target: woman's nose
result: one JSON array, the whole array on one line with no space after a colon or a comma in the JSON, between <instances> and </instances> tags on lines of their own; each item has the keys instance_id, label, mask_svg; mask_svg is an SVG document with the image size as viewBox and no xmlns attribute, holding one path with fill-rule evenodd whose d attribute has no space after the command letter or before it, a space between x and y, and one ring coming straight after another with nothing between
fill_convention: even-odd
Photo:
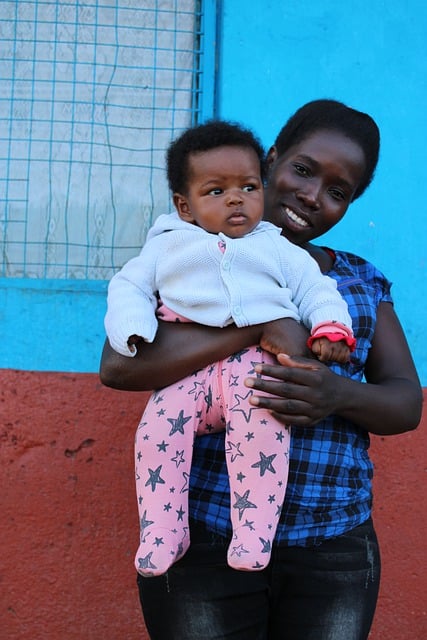
<instances>
[{"instance_id":1,"label":"woman's nose","mask_svg":"<svg viewBox=\"0 0 427 640\"><path fill-rule=\"evenodd\" d=\"M304 185L296 194L299 199L307 206L311 208L319 208L320 204L320 198L321 186L319 182L312 180L314 181L307 181Z\"/></svg>"}]
</instances>

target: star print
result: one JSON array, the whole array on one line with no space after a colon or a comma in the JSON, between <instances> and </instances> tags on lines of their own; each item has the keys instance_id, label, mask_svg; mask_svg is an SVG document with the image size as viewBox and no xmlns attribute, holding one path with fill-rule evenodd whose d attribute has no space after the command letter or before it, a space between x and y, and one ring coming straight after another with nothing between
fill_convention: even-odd
<instances>
[{"instance_id":1,"label":"star print","mask_svg":"<svg viewBox=\"0 0 427 640\"><path fill-rule=\"evenodd\" d=\"M147 424L147 422L140 422L138 426L138 430L141 429L143 429Z\"/></svg>"},{"instance_id":2,"label":"star print","mask_svg":"<svg viewBox=\"0 0 427 640\"><path fill-rule=\"evenodd\" d=\"M159 465L155 471L151 470L153 469L148 469L149 474L150 476L146 483L145 482L145 486L147 486L151 484L152 492L154 492L156 488L156 484L165 484L165 482L160 476L162 465Z\"/></svg>"},{"instance_id":3,"label":"star print","mask_svg":"<svg viewBox=\"0 0 427 640\"><path fill-rule=\"evenodd\" d=\"M160 409L157 413L158 417L160 417L164 415L165 413L165 409Z\"/></svg>"},{"instance_id":4,"label":"star print","mask_svg":"<svg viewBox=\"0 0 427 640\"><path fill-rule=\"evenodd\" d=\"M152 524L153 524L154 521L147 520L146 517L146 510L145 510L141 519L140 520L140 529L142 534L143 534L145 529Z\"/></svg>"},{"instance_id":5,"label":"star print","mask_svg":"<svg viewBox=\"0 0 427 640\"><path fill-rule=\"evenodd\" d=\"M228 447L225 451L226 453L230 453L231 455L231 462L234 462L237 457L243 457L244 454L240 451L241 442L237 443L237 445L231 442L232 441L227 441ZM235 452L233 454L233 448Z\"/></svg>"},{"instance_id":6,"label":"star print","mask_svg":"<svg viewBox=\"0 0 427 640\"><path fill-rule=\"evenodd\" d=\"M235 376L231 374L230 377L230 379L228 385L229 387L234 386L238 386L238 384L239 376Z\"/></svg>"},{"instance_id":7,"label":"star print","mask_svg":"<svg viewBox=\"0 0 427 640\"><path fill-rule=\"evenodd\" d=\"M236 479L240 482L244 481L243 480L246 476L241 472L237 474Z\"/></svg>"},{"instance_id":8,"label":"star print","mask_svg":"<svg viewBox=\"0 0 427 640\"><path fill-rule=\"evenodd\" d=\"M204 397L205 402L206 406L206 412L210 412L209 411L212 407L212 388L209 386L208 392Z\"/></svg>"},{"instance_id":9,"label":"star print","mask_svg":"<svg viewBox=\"0 0 427 640\"><path fill-rule=\"evenodd\" d=\"M164 397L162 395L158 395L157 397L157 394L154 400L154 403L157 404L158 404L164 400Z\"/></svg>"},{"instance_id":10,"label":"star print","mask_svg":"<svg viewBox=\"0 0 427 640\"><path fill-rule=\"evenodd\" d=\"M251 490L247 490L241 497L236 491L234 494L236 501L233 507L239 510L239 522L243 515L244 510L248 508L258 508L255 504L250 502L248 499L250 491Z\"/></svg>"},{"instance_id":11,"label":"star print","mask_svg":"<svg viewBox=\"0 0 427 640\"><path fill-rule=\"evenodd\" d=\"M177 516L178 514L177 520L179 521L183 521L183 517L185 513L185 512L182 508L182 504L179 510L176 510Z\"/></svg>"},{"instance_id":12,"label":"star print","mask_svg":"<svg viewBox=\"0 0 427 640\"><path fill-rule=\"evenodd\" d=\"M182 409L176 419L171 418L167 418L168 422L173 426L169 434L171 436L178 431L182 434L184 434L184 426L191 418L192 416L184 417L184 413Z\"/></svg>"},{"instance_id":13,"label":"star print","mask_svg":"<svg viewBox=\"0 0 427 640\"><path fill-rule=\"evenodd\" d=\"M274 502L275 502L276 498L275 499L275 495L269 495L268 500L268 501L270 504Z\"/></svg>"},{"instance_id":14,"label":"star print","mask_svg":"<svg viewBox=\"0 0 427 640\"><path fill-rule=\"evenodd\" d=\"M254 438L254 433L252 432L248 432L245 437L248 442Z\"/></svg>"},{"instance_id":15,"label":"star print","mask_svg":"<svg viewBox=\"0 0 427 640\"><path fill-rule=\"evenodd\" d=\"M265 456L264 452L260 452L260 460L252 465L251 464L251 468L255 468L260 467L260 476L263 476L267 470L275 474L276 472L272 464L273 461L277 454L273 454L269 456Z\"/></svg>"},{"instance_id":16,"label":"star print","mask_svg":"<svg viewBox=\"0 0 427 640\"><path fill-rule=\"evenodd\" d=\"M242 412L247 423L249 423L251 418L251 413L259 407L251 407L249 404L247 408L241 403L247 403L248 398L253 395L253 391L249 390L245 396L242 396L236 393L234 396L236 403L233 407L230 408L231 411L237 411Z\"/></svg>"},{"instance_id":17,"label":"star print","mask_svg":"<svg viewBox=\"0 0 427 640\"><path fill-rule=\"evenodd\" d=\"M137 455L138 462L139 461L140 461L142 457L142 455L140 451L139 451Z\"/></svg>"},{"instance_id":18,"label":"star print","mask_svg":"<svg viewBox=\"0 0 427 640\"><path fill-rule=\"evenodd\" d=\"M281 442L283 442L284 435L282 431L278 432L275 433L276 437L276 441L277 440Z\"/></svg>"},{"instance_id":19,"label":"star print","mask_svg":"<svg viewBox=\"0 0 427 640\"><path fill-rule=\"evenodd\" d=\"M230 363L236 360L240 363L241 363L241 357L245 354L249 352L249 349L245 349L243 350L238 352L234 354L227 359L227 363Z\"/></svg>"},{"instance_id":20,"label":"star print","mask_svg":"<svg viewBox=\"0 0 427 640\"><path fill-rule=\"evenodd\" d=\"M261 425L265 425L268 424L267 420L265 419L261 420L260 423Z\"/></svg>"},{"instance_id":21,"label":"star print","mask_svg":"<svg viewBox=\"0 0 427 640\"><path fill-rule=\"evenodd\" d=\"M184 484L182 488L181 489L180 493L183 493L188 492L188 485L190 477L189 473L185 472L183 472Z\"/></svg>"},{"instance_id":22,"label":"star print","mask_svg":"<svg viewBox=\"0 0 427 640\"><path fill-rule=\"evenodd\" d=\"M244 525L241 526L247 527L252 531L256 530L255 529L253 525L254 521L250 521L246 520L244 524Z\"/></svg>"},{"instance_id":23,"label":"star print","mask_svg":"<svg viewBox=\"0 0 427 640\"><path fill-rule=\"evenodd\" d=\"M248 375L256 375L256 377L260 377L261 374L255 372L255 365L259 364L259 362L255 361L251 361L252 369L248 371Z\"/></svg>"},{"instance_id":24,"label":"star print","mask_svg":"<svg viewBox=\"0 0 427 640\"><path fill-rule=\"evenodd\" d=\"M194 395L194 399L197 400L200 395L204 393L204 383L196 381L195 380L193 388L188 392L188 395Z\"/></svg>"},{"instance_id":25,"label":"star print","mask_svg":"<svg viewBox=\"0 0 427 640\"><path fill-rule=\"evenodd\" d=\"M175 462L177 468L183 463L185 462L184 454L184 450L180 450L182 451L176 451L176 455L172 458L171 457L171 461Z\"/></svg>"},{"instance_id":26,"label":"star print","mask_svg":"<svg viewBox=\"0 0 427 640\"><path fill-rule=\"evenodd\" d=\"M157 567L153 564L151 563L151 559L153 552L148 552L150 553L146 556L142 558L138 558L139 569L143 570L146 569L156 569Z\"/></svg>"},{"instance_id":27,"label":"star print","mask_svg":"<svg viewBox=\"0 0 427 640\"><path fill-rule=\"evenodd\" d=\"M148 439L149 441L149 437L150 438L148 434L146 434L143 439L147 441Z\"/></svg>"},{"instance_id":28,"label":"star print","mask_svg":"<svg viewBox=\"0 0 427 640\"><path fill-rule=\"evenodd\" d=\"M164 505L164 511L169 512L172 507L171 503L168 503Z\"/></svg>"},{"instance_id":29,"label":"star print","mask_svg":"<svg viewBox=\"0 0 427 640\"><path fill-rule=\"evenodd\" d=\"M164 544L163 539L164 538L159 538L155 537L155 541L152 543L158 547L163 544Z\"/></svg>"},{"instance_id":30,"label":"star print","mask_svg":"<svg viewBox=\"0 0 427 640\"><path fill-rule=\"evenodd\" d=\"M232 426L230 421L229 420L226 424L225 429L227 435L233 431L234 431L234 427Z\"/></svg>"},{"instance_id":31,"label":"star print","mask_svg":"<svg viewBox=\"0 0 427 640\"><path fill-rule=\"evenodd\" d=\"M166 449L169 445L169 443L166 443L163 439L162 443L158 443L156 446L158 447L158 451L166 452Z\"/></svg>"},{"instance_id":32,"label":"star print","mask_svg":"<svg viewBox=\"0 0 427 640\"><path fill-rule=\"evenodd\" d=\"M242 544L239 545L235 547L232 547L232 551L230 555L230 557L234 555L236 555L239 557L241 557L243 553L249 553L249 551L244 548Z\"/></svg>"},{"instance_id":33,"label":"star print","mask_svg":"<svg viewBox=\"0 0 427 640\"><path fill-rule=\"evenodd\" d=\"M270 553L271 549L271 545L270 540L266 540L260 537L259 539L263 546L261 553Z\"/></svg>"}]
</instances>

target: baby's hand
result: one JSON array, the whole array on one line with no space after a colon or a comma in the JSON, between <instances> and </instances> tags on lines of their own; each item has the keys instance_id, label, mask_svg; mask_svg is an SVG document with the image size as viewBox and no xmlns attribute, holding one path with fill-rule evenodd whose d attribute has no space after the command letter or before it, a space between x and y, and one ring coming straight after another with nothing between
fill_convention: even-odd
<instances>
[{"instance_id":1,"label":"baby's hand","mask_svg":"<svg viewBox=\"0 0 427 640\"><path fill-rule=\"evenodd\" d=\"M331 342L325 337L319 337L321 338L314 339L312 343L312 353L322 362L336 362L342 364L349 362L350 356L350 349L347 345L344 340L336 342Z\"/></svg>"},{"instance_id":2,"label":"baby's hand","mask_svg":"<svg viewBox=\"0 0 427 640\"><path fill-rule=\"evenodd\" d=\"M136 345L140 342L142 341L142 337L134 334L129 337L127 341L128 346L131 353L134 354L138 351Z\"/></svg>"},{"instance_id":3,"label":"baby's hand","mask_svg":"<svg viewBox=\"0 0 427 640\"><path fill-rule=\"evenodd\" d=\"M260 341L260 345L264 350L276 355L280 353L287 353L293 355L299 355L307 357L311 357L311 352L307 346L307 339L308 333L306 328L294 320L289 318L285 318L265 323Z\"/></svg>"}]
</instances>

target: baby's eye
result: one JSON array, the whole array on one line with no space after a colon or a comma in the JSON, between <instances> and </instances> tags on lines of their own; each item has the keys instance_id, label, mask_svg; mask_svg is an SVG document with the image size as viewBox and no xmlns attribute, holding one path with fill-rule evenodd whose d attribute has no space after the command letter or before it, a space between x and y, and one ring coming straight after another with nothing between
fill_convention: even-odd
<instances>
[{"instance_id":1,"label":"baby's eye","mask_svg":"<svg viewBox=\"0 0 427 640\"><path fill-rule=\"evenodd\" d=\"M211 189L208 193L208 195L220 195L223 191L222 189L218 188L213 188L215 189Z\"/></svg>"},{"instance_id":2,"label":"baby's eye","mask_svg":"<svg viewBox=\"0 0 427 640\"><path fill-rule=\"evenodd\" d=\"M242 189L245 192L250 192L255 190L256 188L257 187L253 184L246 184L248 185L244 185Z\"/></svg>"}]
</instances>

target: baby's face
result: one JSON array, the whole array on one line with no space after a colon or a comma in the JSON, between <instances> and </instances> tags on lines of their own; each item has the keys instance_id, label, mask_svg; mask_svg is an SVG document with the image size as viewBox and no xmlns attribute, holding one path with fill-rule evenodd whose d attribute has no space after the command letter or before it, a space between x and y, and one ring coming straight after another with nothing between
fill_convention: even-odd
<instances>
[{"instance_id":1,"label":"baby's face","mask_svg":"<svg viewBox=\"0 0 427 640\"><path fill-rule=\"evenodd\" d=\"M196 224L212 234L222 232L230 238L239 238L253 230L261 220L263 215L264 201L259 158L253 149L244 147L224 146L208 151L192 153L189 158L188 194L184 195L174 194L174 202L180 216L183 220Z\"/></svg>"}]
</instances>

